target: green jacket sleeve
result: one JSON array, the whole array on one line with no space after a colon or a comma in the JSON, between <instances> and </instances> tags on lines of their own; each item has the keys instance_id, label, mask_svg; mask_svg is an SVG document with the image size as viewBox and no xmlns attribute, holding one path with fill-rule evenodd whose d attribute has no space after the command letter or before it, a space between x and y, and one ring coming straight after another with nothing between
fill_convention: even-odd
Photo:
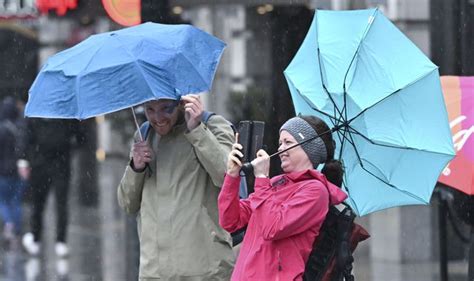
<instances>
[{"instance_id":1,"label":"green jacket sleeve","mask_svg":"<svg viewBox=\"0 0 474 281\"><path fill-rule=\"evenodd\" d=\"M234 139L234 132L229 122L219 115L214 115L208 120L207 125L202 123L197 127L184 135L193 146L198 159L210 176L214 184L219 187L222 185L226 169L227 157L231 150Z\"/></svg>"},{"instance_id":2,"label":"green jacket sleeve","mask_svg":"<svg viewBox=\"0 0 474 281\"><path fill-rule=\"evenodd\" d=\"M134 172L129 163L126 168L123 176L119 184L117 192L118 201L119 205L126 213L131 214L136 214L140 209L141 203L142 193L146 171L140 173Z\"/></svg>"}]
</instances>

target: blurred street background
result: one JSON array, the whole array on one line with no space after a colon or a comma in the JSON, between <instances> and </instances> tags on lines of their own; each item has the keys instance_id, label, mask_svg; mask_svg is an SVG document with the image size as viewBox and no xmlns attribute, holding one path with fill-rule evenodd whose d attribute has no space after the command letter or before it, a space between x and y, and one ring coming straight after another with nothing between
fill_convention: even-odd
<instances>
[{"instance_id":1,"label":"blurred street background","mask_svg":"<svg viewBox=\"0 0 474 281\"><path fill-rule=\"evenodd\" d=\"M184 0L101 0L0 0L0 100L10 96L16 98L20 111L28 99L28 90L38 71L49 56L78 43L90 35L150 21L165 23L190 23L222 39L227 45L215 78L212 92L204 97L207 109L223 115L235 124L242 120L260 120L265 122L265 145L270 152L277 151L275 140L281 124L295 114L283 71L293 57L305 36L316 8L340 10L377 7L439 67L441 75L474 76L474 0ZM71 148L71 171L69 199L68 257L57 257L55 250L56 213L53 196L49 196L44 218L42 249L39 255L34 257L27 254L18 240L14 243L2 243L0 250L0 280L136 280L138 273L138 244L135 219L124 214L117 205L116 188L126 166L134 128L133 118L129 111L123 111L79 122L79 129L88 140ZM413 206L390 209L356 219L371 235L370 239L361 243L355 252L354 272L356 280L371 281L457 281L474 280L474 253L470 251L474 235L471 231L473 205L471 197L440 183L436 188L430 206ZM23 204L23 232L30 231L27 221L31 214L31 191L27 187ZM143 121L143 112L138 108L139 118Z\"/></svg>"}]
</instances>

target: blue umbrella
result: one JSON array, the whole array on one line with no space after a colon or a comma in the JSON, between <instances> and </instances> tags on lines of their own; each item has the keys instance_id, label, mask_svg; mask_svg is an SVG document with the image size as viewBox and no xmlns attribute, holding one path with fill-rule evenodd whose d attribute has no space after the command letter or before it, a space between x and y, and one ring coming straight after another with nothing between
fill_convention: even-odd
<instances>
[{"instance_id":1,"label":"blue umbrella","mask_svg":"<svg viewBox=\"0 0 474 281\"><path fill-rule=\"evenodd\" d=\"M337 145L337 157L342 160L345 171L343 188L349 195L348 202L357 214L361 216L379 210L396 206L416 204L428 204L439 174L455 154L447 115L441 89L438 68L377 9L346 11L317 11L304 42L284 73L289 86L296 112L320 117L333 128L333 135Z\"/></svg>"},{"instance_id":2,"label":"blue umbrella","mask_svg":"<svg viewBox=\"0 0 474 281\"><path fill-rule=\"evenodd\" d=\"M171 25L151 23L146 23L137 26L91 36L82 42L49 58L36 78L29 91L29 98L25 111L26 116L31 117L84 119L116 111L156 99L170 99L179 100L182 95L209 91L222 53L226 44L207 33L189 25Z\"/></svg>"}]
</instances>

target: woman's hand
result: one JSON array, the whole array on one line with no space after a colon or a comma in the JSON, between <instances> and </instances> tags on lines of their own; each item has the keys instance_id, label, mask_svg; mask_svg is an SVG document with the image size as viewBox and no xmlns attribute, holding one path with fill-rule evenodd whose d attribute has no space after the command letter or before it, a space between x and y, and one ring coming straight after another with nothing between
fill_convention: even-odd
<instances>
[{"instance_id":1,"label":"woman's hand","mask_svg":"<svg viewBox=\"0 0 474 281\"><path fill-rule=\"evenodd\" d=\"M241 159L243 158L243 153L241 152L242 148L243 148L241 144L238 143L238 132L236 135L236 142L233 144L231 152L229 153L227 165L227 174L233 177L235 177L239 176L241 167L242 165Z\"/></svg>"},{"instance_id":2,"label":"woman's hand","mask_svg":"<svg viewBox=\"0 0 474 281\"><path fill-rule=\"evenodd\" d=\"M266 151L262 149L260 149L257 153L257 158L254 159L251 163L254 168L254 174L256 178L265 178L269 176L270 158Z\"/></svg>"}]
</instances>

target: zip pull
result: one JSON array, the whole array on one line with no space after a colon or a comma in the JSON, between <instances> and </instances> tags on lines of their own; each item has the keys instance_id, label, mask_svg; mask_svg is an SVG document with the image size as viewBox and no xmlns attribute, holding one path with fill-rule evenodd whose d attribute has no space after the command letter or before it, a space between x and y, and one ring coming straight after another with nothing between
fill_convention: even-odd
<instances>
[{"instance_id":1,"label":"zip pull","mask_svg":"<svg viewBox=\"0 0 474 281\"><path fill-rule=\"evenodd\" d=\"M280 252L278 250L278 271L282 271L281 258Z\"/></svg>"}]
</instances>

